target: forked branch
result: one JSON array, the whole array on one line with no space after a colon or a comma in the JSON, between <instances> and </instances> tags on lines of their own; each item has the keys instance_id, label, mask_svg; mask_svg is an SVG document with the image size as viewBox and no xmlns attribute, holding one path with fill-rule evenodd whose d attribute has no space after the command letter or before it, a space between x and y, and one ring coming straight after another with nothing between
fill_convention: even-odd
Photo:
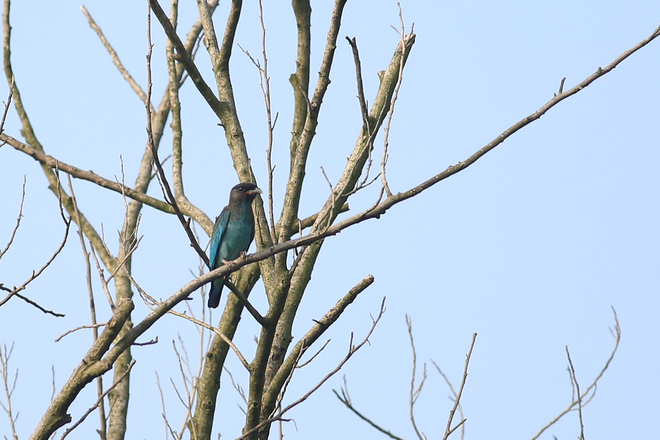
<instances>
[{"instance_id":1,"label":"forked branch","mask_svg":"<svg viewBox=\"0 0 660 440\"><path fill-rule=\"evenodd\" d=\"M573 397L568 407L560 413L546 425L535 435L530 440L536 440L548 429L556 423L567 414L572 411L579 410L581 416L581 409L590 402L595 395L598 383L608 368L618 349L621 337L621 331L616 310L612 306L615 324L613 329L609 329L615 341L613 349L600 372L589 386L581 393L578 391ZM569 356L569 364L571 364L571 383L575 388L574 374L573 376L572 363ZM583 429L582 420L580 420L581 426L581 433L583 437Z\"/></svg>"}]
</instances>

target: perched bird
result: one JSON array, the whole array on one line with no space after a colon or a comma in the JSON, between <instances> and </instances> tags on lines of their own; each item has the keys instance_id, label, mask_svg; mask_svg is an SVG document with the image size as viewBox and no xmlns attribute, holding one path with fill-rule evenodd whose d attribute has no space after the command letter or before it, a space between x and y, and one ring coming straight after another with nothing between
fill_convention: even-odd
<instances>
[{"instance_id":1,"label":"perched bird","mask_svg":"<svg viewBox=\"0 0 660 440\"><path fill-rule=\"evenodd\" d=\"M262 192L254 183L240 183L232 188L229 203L216 219L209 246L210 269L213 270L221 266L226 262L233 261L247 251L254 237L255 231L254 218L251 204L255 197ZM223 276L212 281L208 302L208 308L216 308L219 304L222 290L227 277Z\"/></svg>"}]
</instances>

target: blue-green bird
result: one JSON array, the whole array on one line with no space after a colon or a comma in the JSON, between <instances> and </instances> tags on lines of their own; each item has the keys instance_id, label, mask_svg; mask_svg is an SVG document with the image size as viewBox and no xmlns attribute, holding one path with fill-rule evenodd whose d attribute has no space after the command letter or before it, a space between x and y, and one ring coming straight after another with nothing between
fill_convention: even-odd
<instances>
[{"instance_id":1,"label":"blue-green bird","mask_svg":"<svg viewBox=\"0 0 660 440\"><path fill-rule=\"evenodd\" d=\"M209 246L210 269L213 270L221 266L226 262L233 261L247 251L254 237L255 231L254 217L251 205L255 197L262 192L254 183L240 183L232 188L229 203L216 219ZM219 304L222 290L227 277L223 276L212 281L208 302L208 308L216 308Z\"/></svg>"}]
</instances>

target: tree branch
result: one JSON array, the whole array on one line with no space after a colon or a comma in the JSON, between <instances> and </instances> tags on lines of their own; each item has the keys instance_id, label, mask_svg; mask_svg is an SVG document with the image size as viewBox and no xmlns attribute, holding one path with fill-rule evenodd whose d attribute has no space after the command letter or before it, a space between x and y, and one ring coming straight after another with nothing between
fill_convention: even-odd
<instances>
[{"instance_id":1,"label":"tree branch","mask_svg":"<svg viewBox=\"0 0 660 440\"><path fill-rule=\"evenodd\" d=\"M592 399L595 394L599 380L601 379L617 352L621 337L621 330L616 311L612 306L615 324L614 329L609 329L615 340L615 343L611 353L598 375L582 394L578 394L577 399L574 397L568 407L560 413L540 430L537 434L532 437L531 440L536 440L549 428L557 422L569 412L575 410L576 406L584 406Z\"/></svg>"},{"instance_id":2,"label":"tree branch","mask_svg":"<svg viewBox=\"0 0 660 440\"><path fill-rule=\"evenodd\" d=\"M131 198L161 211L172 214L176 212L167 202L156 199L141 192L135 190L115 181L109 180L98 175L92 171L85 171L76 167L63 162L39 150L21 142L14 138L3 133L0 136L0 141L6 142L17 150L24 153L51 169L63 171L73 177L91 182L99 186L113 191Z\"/></svg>"},{"instance_id":3,"label":"tree branch","mask_svg":"<svg viewBox=\"0 0 660 440\"><path fill-rule=\"evenodd\" d=\"M121 62L118 55L88 11L84 5L81 5L81 10L87 19L90 26L96 33L105 48L109 54L113 63L130 86L143 102L146 100L146 94L124 66ZM155 111L152 107L152 112L156 112Z\"/></svg>"},{"instance_id":4,"label":"tree branch","mask_svg":"<svg viewBox=\"0 0 660 440\"><path fill-rule=\"evenodd\" d=\"M446 440L457 428L461 426L465 423L466 419L462 419L455 427L451 428L451 424L456 411L460 404L461 396L467 380L469 364L474 346L476 342L477 334L478 333L474 333L473 336L469 351L466 356L465 366L464 369L463 376L453 407L450 411L444 436L443 435L443 440Z\"/></svg>"},{"instance_id":5,"label":"tree branch","mask_svg":"<svg viewBox=\"0 0 660 440\"><path fill-rule=\"evenodd\" d=\"M301 397L276 413L270 417L262 421L257 425L248 429L239 437L236 440L247 438L274 421L281 420L283 415L293 408L306 400L343 367L354 354L368 342L385 311L385 298L383 298L379 313L375 319L372 318L373 322L369 331L363 340L357 345L353 345L353 337L352 333L348 352L335 368L331 371L316 385Z\"/></svg>"}]
</instances>

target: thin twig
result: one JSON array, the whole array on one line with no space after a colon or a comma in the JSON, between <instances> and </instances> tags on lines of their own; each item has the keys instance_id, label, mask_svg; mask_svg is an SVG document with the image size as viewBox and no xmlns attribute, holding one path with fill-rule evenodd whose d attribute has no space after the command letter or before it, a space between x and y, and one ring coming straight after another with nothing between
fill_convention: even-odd
<instances>
[{"instance_id":1,"label":"thin twig","mask_svg":"<svg viewBox=\"0 0 660 440\"><path fill-rule=\"evenodd\" d=\"M384 129L383 149L381 163L381 169L380 174L383 187L388 197L393 196L387 180L386 167L389 157L388 148L389 150L389 135L395 107L398 98L398 94L402 84L403 76L403 68L406 60L405 51L406 46L405 41L406 37L405 26L401 4L397 2L401 27L400 36L401 34L401 40L400 45L404 54L401 58L401 65L398 71L398 78L390 101L388 114ZM409 35L413 35L413 30L412 28Z\"/></svg>"},{"instance_id":2,"label":"thin twig","mask_svg":"<svg viewBox=\"0 0 660 440\"><path fill-rule=\"evenodd\" d=\"M0 405L7 414L11 428L13 440L18 440L18 437L15 424L18 417L18 413L14 416L11 402L11 398L16 386L18 375L18 370L16 370L11 386L8 374L9 362L14 346L13 343L8 351L6 345L0 346L0 374L2 377L7 404L0 402Z\"/></svg>"},{"instance_id":3,"label":"thin twig","mask_svg":"<svg viewBox=\"0 0 660 440\"><path fill-rule=\"evenodd\" d=\"M196 324L213 332L222 338L229 346L233 350L240 361L246 370L250 371L249 364L236 345L225 335L217 329L217 328L184 313L178 312L174 310L169 310L168 313L172 314L190 321Z\"/></svg>"},{"instance_id":4,"label":"thin twig","mask_svg":"<svg viewBox=\"0 0 660 440\"><path fill-rule=\"evenodd\" d=\"M225 366L223 366L223 370L228 374L232 383L233 388L235 389L245 404L247 405L247 398L243 389L234 379L234 378L230 370ZM244 414L247 414L245 410L239 405L239 407Z\"/></svg>"},{"instance_id":5,"label":"thin twig","mask_svg":"<svg viewBox=\"0 0 660 440\"><path fill-rule=\"evenodd\" d=\"M67 331L63 334L56 338L54 342L58 342L64 337L72 333L82 329L97 329L100 327L106 326L107 322L103 323L100 323L88 325L84 325L71 329Z\"/></svg>"},{"instance_id":6,"label":"thin twig","mask_svg":"<svg viewBox=\"0 0 660 440\"><path fill-rule=\"evenodd\" d=\"M457 395L452 383L446 375L435 362L436 361L431 360L431 361L439 373L443 378L449 387L453 397L451 400L454 402L456 401ZM462 406L459 402L458 409L461 420L465 420L465 418L462 410ZM465 425L461 423L461 439L464 440L465 430Z\"/></svg>"},{"instance_id":7,"label":"thin twig","mask_svg":"<svg viewBox=\"0 0 660 440\"><path fill-rule=\"evenodd\" d=\"M66 315L62 313L58 313L43 307L34 301L25 296L14 291L10 296L15 296L20 299L38 309L45 314L49 314L56 317L65 317Z\"/></svg>"},{"instance_id":8,"label":"thin twig","mask_svg":"<svg viewBox=\"0 0 660 440\"><path fill-rule=\"evenodd\" d=\"M12 245L18 230L20 226L23 215L23 210L26 193L26 175L24 175L22 188L22 192L21 201L19 207L19 212L17 217L16 224L11 234L6 246L3 250L0 250L0 260L4 256L11 246Z\"/></svg>"},{"instance_id":9,"label":"thin twig","mask_svg":"<svg viewBox=\"0 0 660 440\"><path fill-rule=\"evenodd\" d=\"M388 436L393 439L398 440L403 440L402 438L391 433L390 431L383 428L364 415L360 412L352 405L346 384L346 381L344 381L345 385L343 389L341 389L342 393L342 396L339 395L336 390L332 390L336 397L350 410L360 418L367 423L380 432Z\"/></svg>"},{"instance_id":10,"label":"thin twig","mask_svg":"<svg viewBox=\"0 0 660 440\"><path fill-rule=\"evenodd\" d=\"M162 412L161 414L164 421L165 427L165 438L167 439L168 434L172 435L172 437L176 439L176 436L169 423L167 417L166 412L166 408L164 396L160 382L159 376L157 370L155 370L156 382L160 397L161 403Z\"/></svg>"},{"instance_id":11,"label":"thin twig","mask_svg":"<svg viewBox=\"0 0 660 440\"><path fill-rule=\"evenodd\" d=\"M584 428L582 406L582 397L581 397L579 385L568 347L568 346L565 347L570 369L571 380L572 384L574 384L576 391L578 406L578 410L580 425L580 435L579 440L585 440L584 433Z\"/></svg>"},{"instance_id":12,"label":"thin twig","mask_svg":"<svg viewBox=\"0 0 660 440\"><path fill-rule=\"evenodd\" d=\"M109 290L108 283L104 276L104 271L102 267L98 258L97 257L95 249L92 243L90 243L90 248L91 254L96 266L97 270L102 286L102 287L111 310L115 310L115 304L111 294Z\"/></svg>"},{"instance_id":13,"label":"thin twig","mask_svg":"<svg viewBox=\"0 0 660 440\"><path fill-rule=\"evenodd\" d=\"M575 407L579 405L581 400L582 407L591 401L594 396L597 389L597 384L607 370L617 351L621 338L621 330L616 311L613 306L612 308L615 324L614 329L610 329L610 331L615 340L615 343L611 353L600 372L597 376L581 395L579 395L579 399L573 399L567 408L561 412L545 426L541 428L539 432L530 439L532 440L536 440L548 429L571 411L575 410Z\"/></svg>"},{"instance_id":14,"label":"thin twig","mask_svg":"<svg viewBox=\"0 0 660 440\"><path fill-rule=\"evenodd\" d=\"M354 36L351 40L347 35L346 38L350 45L352 50L356 72L356 79L358 96L363 122L363 132L368 135L367 143L368 153L368 157L364 172L365 176L362 180L351 193L351 194L369 185L375 181L378 176L377 176L369 182L369 177L373 161L372 155L373 149L373 142L377 133L372 131L368 113L367 103L364 92L360 57L356 39Z\"/></svg>"},{"instance_id":15,"label":"thin twig","mask_svg":"<svg viewBox=\"0 0 660 440\"><path fill-rule=\"evenodd\" d=\"M7 100L4 104L4 109L1 120L0 121L0 133L4 133L4 127L6 120L6 119L10 106L14 90L14 78L12 74L10 85L8 97ZM0 147L2 146L1 144Z\"/></svg>"},{"instance_id":16,"label":"thin twig","mask_svg":"<svg viewBox=\"0 0 660 440\"><path fill-rule=\"evenodd\" d=\"M425 381L427 377L426 372L426 364L424 364L424 372L422 380L416 388L415 384L417 364L417 359L413 336L412 325L412 319L406 314L406 322L412 353L412 370L409 397L409 416L414 430L418 438L422 440L427 437L424 433L420 433L417 427L414 414L414 406L420 394Z\"/></svg>"},{"instance_id":17,"label":"thin twig","mask_svg":"<svg viewBox=\"0 0 660 440\"><path fill-rule=\"evenodd\" d=\"M337 302L335 306L324 315L321 319L317 320L310 330L300 339L290 352L273 379L270 386L274 389L279 389L289 375L290 371L294 369L299 358L299 353L307 351L310 346L317 341L324 332L334 324L353 301L366 289L375 281L373 275L368 275L358 283L341 299Z\"/></svg>"},{"instance_id":18,"label":"thin twig","mask_svg":"<svg viewBox=\"0 0 660 440\"><path fill-rule=\"evenodd\" d=\"M443 435L443 440L446 440L456 429L464 424L467 419L463 419L455 426L451 429L451 425L456 411L460 403L460 400L467 380L469 363L477 337L477 333L474 333L472 339L471 345L469 350L466 356L466 358L463 376L453 407L450 411L444 436Z\"/></svg>"},{"instance_id":19,"label":"thin twig","mask_svg":"<svg viewBox=\"0 0 660 440\"><path fill-rule=\"evenodd\" d=\"M70 229L71 221L71 217L67 218L64 213L61 201L61 197L59 200L60 214L65 224L65 229L63 238L58 248L54 252L50 258L41 268L36 271L33 270L32 275L18 287L14 287L6 297L0 301L0 306L1 306L14 296L19 298L31 305L37 308L43 312L58 317L64 317L65 315L48 310L38 304L34 301L19 293L24 290L32 281L40 276L53 262L63 249L67 241Z\"/></svg>"},{"instance_id":20,"label":"thin twig","mask_svg":"<svg viewBox=\"0 0 660 440\"><path fill-rule=\"evenodd\" d=\"M347 35L346 39L350 45L352 50L356 72L356 77L358 97L363 123L367 131L370 132L370 125L367 104L364 92L360 58L356 39L354 36L351 40Z\"/></svg>"},{"instance_id":21,"label":"thin twig","mask_svg":"<svg viewBox=\"0 0 660 440\"><path fill-rule=\"evenodd\" d=\"M557 94L562 94L563 92L564 86L566 79L566 77L563 77L560 82L559 90L558 91L556 95L555 93L555 97Z\"/></svg>"},{"instance_id":22,"label":"thin twig","mask_svg":"<svg viewBox=\"0 0 660 440\"><path fill-rule=\"evenodd\" d=\"M308 365L328 346L331 341L329 338L318 351L315 353L306 361L301 364L300 363L296 364L296 369L300 369L303 368Z\"/></svg>"}]
</instances>

